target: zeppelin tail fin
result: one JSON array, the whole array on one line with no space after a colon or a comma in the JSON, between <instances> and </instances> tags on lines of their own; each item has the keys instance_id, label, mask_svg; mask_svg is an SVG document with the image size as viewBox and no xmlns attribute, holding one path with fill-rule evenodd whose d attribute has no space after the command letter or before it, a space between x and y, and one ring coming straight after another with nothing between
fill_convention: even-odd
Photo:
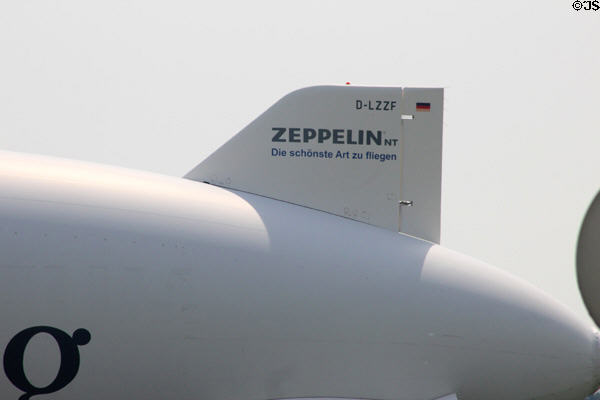
<instances>
[{"instance_id":1,"label":"zeppelin tail fin","mask_svg":"<svg viewBox=\"0 0 600 400\"><path fill-rule=\"evenodd\" d=\"M439 243L440 220L443 89L429 89L385 87L319 86L297 90L285 96L185 176L190 179L257 194L320 210L392 230L396 230Z\"/></svg>"}]
</instances>

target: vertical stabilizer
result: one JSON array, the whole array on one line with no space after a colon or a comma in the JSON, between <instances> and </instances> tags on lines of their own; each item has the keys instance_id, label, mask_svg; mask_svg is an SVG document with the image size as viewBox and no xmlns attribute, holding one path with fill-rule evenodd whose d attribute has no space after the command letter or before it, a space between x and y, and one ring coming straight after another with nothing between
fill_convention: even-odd
<instances>
[{"instance_id":1,"label":"vertical stabilizer","mask_svg":"<svg viewBox=\"0 0 600 400\"><path fill-rule=\"evenodd\" d=\"M439 243L443 89L437 89L337 86L319 86L300 89L285 96L184 177L190 179L257 194L324 211L388 229L399 231Z\"/></svg>"},{"instance_id":2,"label":"vertical stabilizer","mask_svg":"<svg viewBox=\"0 0 600 400\"><path fill-rule=\"evenodd\" d=\"M441 207L442 138L443 106L443 89L433 89L406 88L403 90L402 115L414 115L413 120L406 120L403 125L403 160L401 194L404 199L414 202L412 207L400 207L400 231L438 243L440 239Z\"/></svg>"}]
</instances>

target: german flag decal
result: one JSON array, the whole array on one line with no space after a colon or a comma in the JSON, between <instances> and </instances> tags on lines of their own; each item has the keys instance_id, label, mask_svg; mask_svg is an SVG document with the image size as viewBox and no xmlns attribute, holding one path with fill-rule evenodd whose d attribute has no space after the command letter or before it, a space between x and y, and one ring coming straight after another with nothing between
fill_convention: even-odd
<instances>
[{"instance_id":1,"label":"german flag decal","mask_svg":"<svg viewBox=\"0 0 600 400\"><path fill-rule=\"evenodd\" d=\"M431 108L431 103L419 102L417 103L416 104L416 111L423 112L429 112Z\"/></svg>"}]
</instances>

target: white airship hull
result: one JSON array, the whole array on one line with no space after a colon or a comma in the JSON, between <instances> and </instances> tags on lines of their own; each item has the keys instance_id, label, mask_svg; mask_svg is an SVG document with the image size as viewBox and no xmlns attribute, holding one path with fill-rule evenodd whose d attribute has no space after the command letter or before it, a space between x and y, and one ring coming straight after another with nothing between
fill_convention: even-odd
<instances>
[{"instance_id":1,"label":"white airship hull","mask_svg":"<svg viewBox=\"0 0 600 400\"><path fill-rule=\"evenodd\" d=\"M49 326L70 334L80 328L90 332L91 341L78 347L81 362L73 380L51 394L57 399L168 399L257 400L310 397L431 400L456 392L460 400L579 399L592 392L598 383L598 342L594 330L577 319L569 310L535 288L491 266L426 241L296 205L191 181L89 164L10 153L0 153L0 316L0 349L5 351L16 334L30 327ZM58 375L61 350L51 335L41 332L29 341L22 367L32 386L43 389ZM24 391L13 384L6 373L0 375L0 399L17 399Z\"/></svg>"}]
</instances>

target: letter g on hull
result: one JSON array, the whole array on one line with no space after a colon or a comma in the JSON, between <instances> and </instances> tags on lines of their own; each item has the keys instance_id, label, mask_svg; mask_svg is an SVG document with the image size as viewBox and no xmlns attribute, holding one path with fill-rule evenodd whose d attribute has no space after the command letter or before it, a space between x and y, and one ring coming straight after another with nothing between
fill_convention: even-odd
<instances>
[{"instance_id":1,"label":"letter g on hull","mask_svg":"<svg viewBox=\"0 0 600 400\"><path fill-rule=\"evenodd\" d=\"M85 329L78 329L74 331L72 337L59 329L47 326L37 326L23 330L13 337L7 346L4 355L4 368L6 375L13 385L25 393L19 397L19 400L28 400L35 395L53 393L63 388L67 385L74 379L78 372L80 361L78 346L86 345L91 339L90 332ZM39 333L46 333L52 336L58 344L61 359L59 370L55 379L47 387L37 387L31 384L26 375L24 369L24 356L25 350L30 340Z\"/></svg>"}]
</instances>

